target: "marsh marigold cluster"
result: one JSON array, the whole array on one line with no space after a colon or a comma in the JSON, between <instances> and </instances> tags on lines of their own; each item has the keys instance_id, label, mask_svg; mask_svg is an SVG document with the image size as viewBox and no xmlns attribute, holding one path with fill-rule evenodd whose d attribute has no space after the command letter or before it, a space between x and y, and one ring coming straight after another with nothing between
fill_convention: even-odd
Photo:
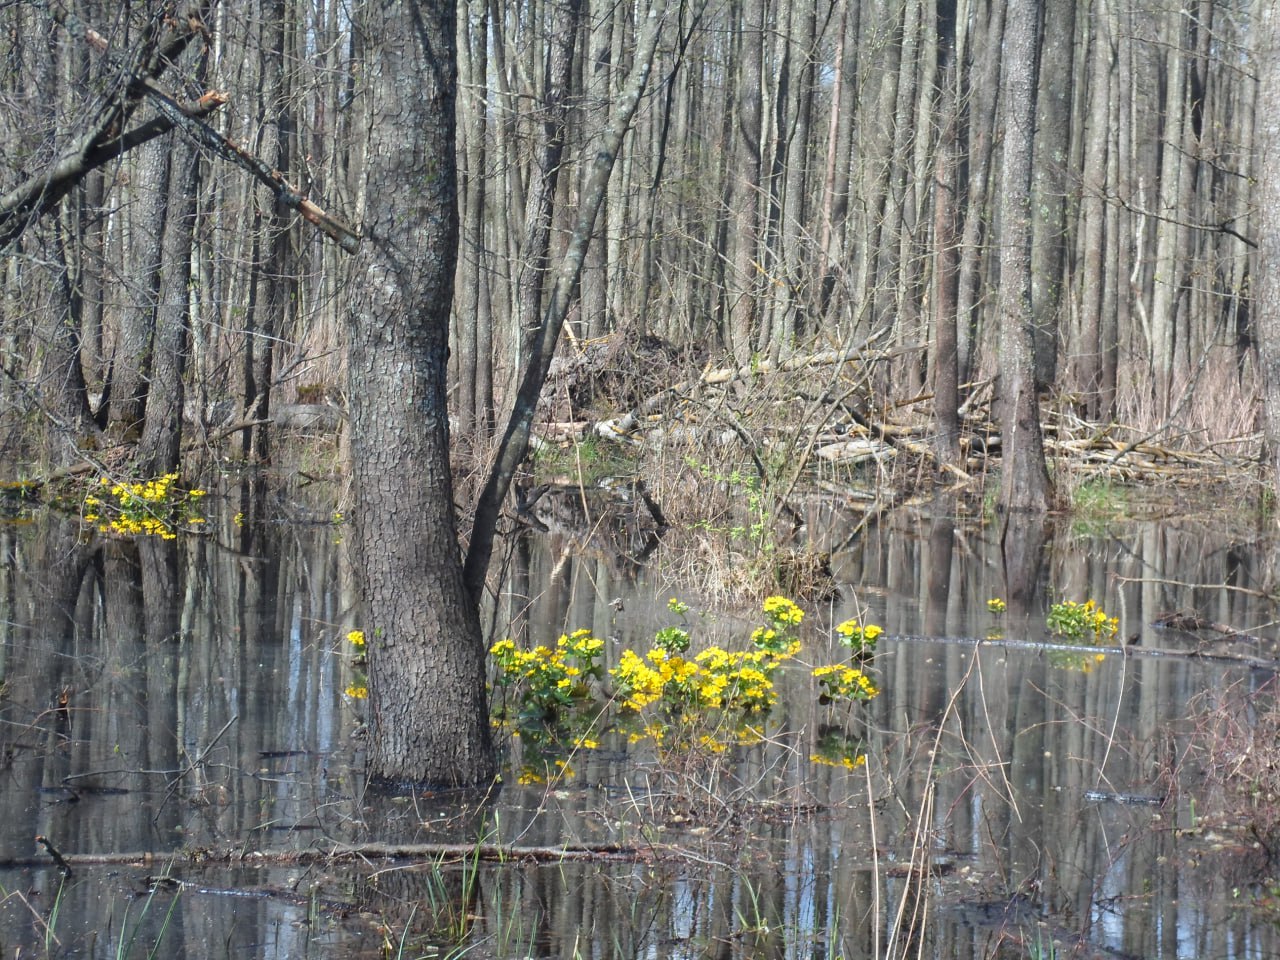
<instances>
[{"instance_id":1,"label":"marsh marigold cluster","mask_svg":"<svg viewBox=\"0 0 1280 960\"><path fill-rule=\"evenodd\" d=\"M573 769L550 741L561 736L563 749L593 749L598 741L582 732L584 726L595 732L602 721L600 697L608 697L620 712L605 725L631 731L629 741L652 740L660 750L691 749L721 753L732 743L743 744L761 736L758 718L777 704L776 675L802 649L797 633L806 613L787 597L771 596L762 603L765 623L750 633L751 649L733 652L714 645L691 655L692 636L687 619L689 605L672 598L667 606L683 623L658 629L649 650L622 649L615 666L606 674L601 666L604 643L586 629L561 636L556 643L523 650L508 638L491 647L495 670L496 725L519 736L524 744L526 769L520 774L521 782L543 782L548 778L569 775ZM838 638L861 653L854 666L841 664L813 668L821 704L867 702L879 692L865 669L881 627L849 620L835 628ZM857 745L841 741L817 751L824 761L853 769L862 762Z\"/></svg>"},{"instance_id":2,"label":"marsh marigold cluster","mask_svg":"<svg viewBox=\"0 0 1280 960\"><path fill-rule=\"evenodd\" d=\"M114 481L107 476L100 477L94 488L84 496L80 515L86 523L94 524L100 533L121 536L158 536L164 539L175 539L179 527L205 523L198 509L199 502L206 496L206 491L197 488L182 490L177 485L178 473L169 473L157 478L130 482Z\"/></svg>"},{"instance_id":3,"label":"marsh marigold cluster","mask_svg":"<svg viewBox=\"0 0 1280 960\"><path fill-rule=\"evenodd\" d=\"M1091 599L1083 603L1068 601L1052 604L1045 623L1052 634L1069 642L1094 644L1114 639L1118 632L1118 618L1108 616L1095 600Z\"/></svg>"},{"instance_id":4,"label":"marsh marigold cluster","mask_svg":"<svg viewBox=\"0 0 1280 960\"><path fill-rule=\"evenodd\" d=\"M528 651L518 649L510 638L499 641L489 650L497 668L495 685L512 691L520 707L519 716L529 720L550 720L559 712L591 697L588 680L600 678L598 662L603 652L603 641L586 629L581 629L569 634L561 634L554 647L540 645Z\"/></svg>"}]
</instances>

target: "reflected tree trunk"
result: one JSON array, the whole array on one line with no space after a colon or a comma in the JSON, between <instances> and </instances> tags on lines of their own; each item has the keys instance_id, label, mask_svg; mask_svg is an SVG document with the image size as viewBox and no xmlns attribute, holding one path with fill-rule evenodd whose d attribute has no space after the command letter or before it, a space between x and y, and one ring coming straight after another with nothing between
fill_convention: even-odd
<instances>
[{"instance_id":1,"label":"reflected tree trunk","mask_svg":"<svg viewBox=\"0 0 1280 960\"><path fill-rule=\"evenodd\" d=\"M1008 623L1025 625L1039 610L1036 601L1047 536L1046 521L1042 516L1025 513L1012 513L1007 516L1002 546L1002 554L1005 591L1004 598L1008 605Z\"/></svg>"}]
</instances>

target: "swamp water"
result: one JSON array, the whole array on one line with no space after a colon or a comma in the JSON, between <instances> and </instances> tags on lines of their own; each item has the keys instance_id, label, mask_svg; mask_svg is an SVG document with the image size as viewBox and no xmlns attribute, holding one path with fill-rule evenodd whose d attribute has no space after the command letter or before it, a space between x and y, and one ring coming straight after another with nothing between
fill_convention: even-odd
<instances>
[{"instance_id":1,"label":"swamp water","mask_svg":"<svg viewBox=\"0 0 1280 960\"><path fill-rule=\"evenodd\" d=\"M855 518L823 503L811 526L828 531L838 598L807 603L800 663L840 661L831 626L859 613L885 628L873 666L881 694L868 704L821 705L804 668L783 670L778 704L748 743L680 756L606 731L595 748L565 755L569 773L548 783L518 748L501 790L485 804L444 794L392 799L364 791L348 632L357 623L339 527L324 520L237 525L224 516L208 538L83 544L74 525L48 515L0 528L0 955L8 957L845 957L1017 957L1272 958L1280 955L1270 880L1278 872L1262 848L1214 828L1212 798L1189 748L1214 704L1273 684L1271 608L1251 593L1267 561L1262 540L1175 520L1056 532L1044 547L1030 537L1027 568L1005 578L993 528L901 510L850 534ZM717 617L666 573L675 543L645 544L628 559L583 539L548 531L512 545L497 621L531 644L583 626L605 639L607 667L624 645L647 651L655 629L674 623L667 597L688 600L695 650L709 641L741 648L760 619ZM1103 652L1046 644L1045 613L1053 600L1093 598L1118 619L1123 647ZM1152 655L1197 648L1198 639L1151 626L1158 615L1188 610L1260 637L1199 648L1213 656ZM337 844L457 844L463 856L409 860L324 857ZM74 861L65 880L36 835ZM987 606L1016 589L1003 616Z\"/></svg>"}]
</instances>

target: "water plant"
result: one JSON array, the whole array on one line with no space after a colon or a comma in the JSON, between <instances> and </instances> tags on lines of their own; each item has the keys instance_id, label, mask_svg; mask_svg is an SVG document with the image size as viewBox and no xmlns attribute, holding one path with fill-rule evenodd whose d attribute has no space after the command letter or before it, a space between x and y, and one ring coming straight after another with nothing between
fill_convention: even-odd
<instances>
[{"instance_id":1,"label":"water plant","mask_svg":"<svg viewBox=\"0 0 1280 960\"><path fill-rule=\"evenodd\" d=\"M1066 601L1053 604L1050 608L1045 624L1055 637L1070 643L1080 643L1097 644L1114 639L1118 632L1118 618L1108 616L1095 600L1090 599L1085 602Z\"/></svg>"},{"instance_id":2,"label":"water plant","mask_svg":"<svg viewBox=\"0 0 1280 960\"><path fill-rule=\"evenodd\" d=\"M365 671L366 637L362 630L355 629L348 632L346 639L352 649L351 664L353 678L344 691L347 697L358 700L368 698L368 686L367 675Z\"/></svg>"},{"instance_id":3,"label":"water plant","mask_svg":"<svg viewBox=\"0 0 1280 960\"><path fill-rule=\"evenodd\" d=\"M118 536L157 536L167 540L176 539L178 529L204 524L205 520L199 508L207 492L199 488L181 488L177 472L154 478L134 481L117 481L103 474L81 498L81 518L85 523L94 525L99 533Z\"/></svg>"},{"instance_id":4,"label":"water plant","mask_svg":"<svg viewBox=\"0 0 1280 960\"><path fill-rule=\"evenodd\" d=\"M841 643L850 648L856 661L866 661L874 652L878 637L883 633L882 628L875 624L863 624L859 619L849 619L839 624L835 629L836 634Z\"/></svg>"},{"instance_id":5,"label":"water plant","mask_svg":"<svg viewBox=\"0 0 1280 960\"><path fill-rule=\"evenodd\" d=\"M607 729L626 734L631 743L648 738L662 750L695 750L721 754L732 744L759 738L760 719L777 703L776 675L802 650L798 633L807 616L792 599L774 594L761 604L765 622L751 631L749 649L730 650L715 644L690 655L693 637L687 617L689 605L672 598L667 607L682 623L657 629L649 650L623 649L607 675L600 664L604 643L585 629L561 636L554 647L545 644L523 651L507 638L490 648L495 670L495 724L519 737L535 758L518 776L524 783L573 773L568 753L597 748L599 731ZM820 705L867 702L879 691L865 670L839 663L812 668ZM837 627L837 636L867 652L882 632L880 626L849 620ZM851 767L857 755L841 754L836 763Z\"/></svg>"}]
</instances>

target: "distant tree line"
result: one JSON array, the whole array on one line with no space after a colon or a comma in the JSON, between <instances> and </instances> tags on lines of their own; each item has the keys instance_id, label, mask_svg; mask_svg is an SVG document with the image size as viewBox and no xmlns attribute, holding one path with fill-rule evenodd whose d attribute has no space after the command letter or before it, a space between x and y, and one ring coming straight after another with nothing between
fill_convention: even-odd
<instances>
[{"instance_id":1,"label":"distant tree line","mask_svg":"<svg viewBox=\"0 0 1280 960\"><path fill-rule=\"evenodd\" d=\"M956 367L948 405L997 369L1001 256L1001 162L1014 105L1000 102L1012 3L983 0L891 0L814 2L687 0L673 6L648 89L610 185L566 329L576 338L654 333L742 360L881 336L901 349L877 380L889 400L929 393ZM0 216L4 230L4 411L11 416L38 401L71 436L142 437L149 419L171 417L175 378L200 408L228 400L242 421L267 420L272 405L342 391L349 257L251 176L175 131L123 152L102 131L126 68L151 75L179 101L336 217L359 223L369 130L352 4L321 0L187 4L127 3L71 1L6 4L0 12ZM1138 0L1053 0L1033 6L1029 302L1038 388L1068 392L1089 417L1234 434L1252 427L1257 327L1250 308L1257 228L1251 202L1256 74L1249 52L1252 4L1241 0L1148 4ZM592 151L630 67L641 4L464 0L457 5L461 243L451 335L453 408L460 434L497 430L525 358L531 283L552 284L540 263L563 255ZM52 215L38 219L15 195L94 137L108 159L59 189ZM139 95L128 122L165 122L148 97ZM246 447L265 452L265 432L244 430ZM104 47L78 36L74 21L93 28ZM213 90L226 102L199 104Z\"/></svg>"}]
</instances>

